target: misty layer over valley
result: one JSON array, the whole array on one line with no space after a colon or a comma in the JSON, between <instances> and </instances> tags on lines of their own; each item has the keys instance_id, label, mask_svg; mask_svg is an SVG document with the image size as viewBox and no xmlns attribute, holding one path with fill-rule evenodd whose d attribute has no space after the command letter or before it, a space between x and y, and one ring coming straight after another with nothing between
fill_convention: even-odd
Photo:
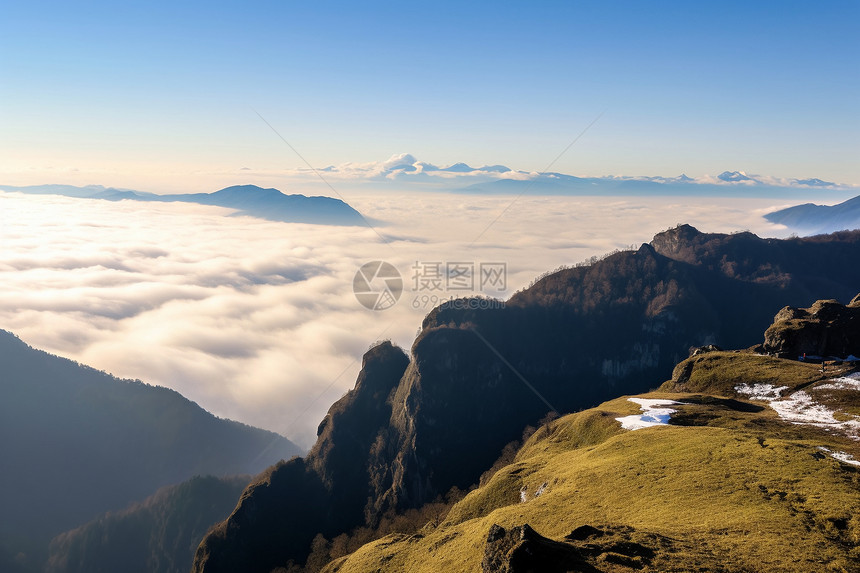
<instances>
[{"instance_id":1,"label":"misty layer over valley","mask_svg":"<svg viewBox=\"0 0 860 573\"><path fill-rule=\"evenodd\" d=\"M793 230L767 222L765 215L785 206L770 199L715 198L689 205L671 197L531 197L512 202L509 197L419 193L392 202L385 193L356 195L354 201L369 226L289 223L250 216L242 209L168 202L12 193L0 194L4 215L3 244L12 255L4 261L0 317L11 326L0 337L5 392L2 454L18 471L4 472L0 486L10 519L1 534L0 563L12 571L66 573L122 568L131 554L138 571L184 572L194 558L195 571L270 570L273 566L328 563L315 536L349 535L352 549L390 529L401 532L448 508L484 478L481 472L509 461L521 432L559 404L563 413L594 405L621 393L641 391L668 373L690 342L749 344L773 314L770 304L798 303L819 290L850 298L857 270L838 264L854 255L857 233L783 241L759 238L748 231L785 236ZM384 260L402 285L389 309L372 310L358 303L355 261ZM448 276L433 284L427 269L451 267L501 268L495 279L465 287ZM732 234L702 234L690 225L670 225L677 216ZM543 386L531 394L508 374L520 371ZM618 416L622 428L652 426L634 415ZM640 415L666 424L675 407ZM477 306L445 305L445 300L476 295ZM238 527L249 507L266 507L252 522ZM509 356L518 366L499 371L499 356ZM564 348L575 348L584 355L571 363ZM388 337L410 354L387 341L366 351L368 344ZM499 388L494 392L472 382L489 380ZM665 400L635 399L641 404L676 404ZM295 458L317 437L306 459ZM273 535L289 538L276 551ZM648 238L650 228L673 228ZM268 430L213 416L209 411Z\"/></svg>"},{"instance_id":2,"label":"misty layer over valley","mask_svg":"<svg viewBox=\"0 0 860 573\"><path fill-rule=\"evenodd\" d=\"M832 0L824 3L575 1L386 3L326 2L46 2L5 2L0 17L0 421L0 573L807 573L860 573L860 77L860 1Z\"/></svg>"},{"instance_id":3,"label":"misty layer over valley","mask_svg":"<svg viewBox=\"0 0 860 573\"><path fill-rule=\"evenodd\" d=\"M672 198L523 197L472 245L472 241L511 204L511 198L426 193L398 195L365 193L346 196L350 204L375 224L373 230L366 227L289 224L233 215L235 210L178 203L161 204L0 193L3 221L0 236L6 255L0 268L0 324L34 346L122 376L175 389L213 413L280 433L307 448L313 441L318 423L330 403L350 388L358 372L360 356L372 341L389 338L407 348L425 314L446 298L477 294L505 299L548 270L640 244L657 232L683 221L716 231L750 230L769 236L787 235L790 230L766 222L761 215L788 204L770 200L719 198L696 203ZM505 263L505 290L432 290L415 288L415 263ZM398 269L405 283L399 304L383 312L372 312L358 304L352 291L353 277L361 262L385 259Z\"/></svg>"}]
</instances>

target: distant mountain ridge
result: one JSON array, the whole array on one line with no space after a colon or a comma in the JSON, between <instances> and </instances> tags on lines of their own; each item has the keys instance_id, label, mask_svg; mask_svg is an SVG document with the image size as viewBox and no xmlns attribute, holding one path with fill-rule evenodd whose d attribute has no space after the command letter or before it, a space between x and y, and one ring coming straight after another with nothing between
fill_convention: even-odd
<instances>
[{"instance_id":1,"label":"distant mountain ridge","mask_svg":"<svg viewBox=\"0 0 860 573\"><path fill-rule=\"evenodd\" d=\"M203 477L199 476L177 485L166 486L147 498L119 511L109 512L73 530L64 533L52 540L46 573L91 573L95 571L134 573L187 573L197 545L210 527L227 516L233 508L239 495L250 480L251 476L235 476L227 478Z\"/></svg>"},{"instance_id":2,"label":"distant mountain ridge","mask_svg":"<svg viewBox=\"0 0 860 573\"><path fill-rule=\"evenodd\" d=\"M755 178L736 171L732 172L726 171L713 178L697 180L683 174L676 177L580 177L552 172L533 174L522 174L518 177L502 177L471 184L455 190L460 193L476 194L487 193L500 193L507 194L527 192L548 195L596 195L619 196L659 195L672 196L759 197L806 197L810 191L832 190L843 192L848 188L836 184L815 179L800 180L794 179L783 182Z\"/></svg>"},{"instance_id":3,"label":"distant mountain ridge","mask_svg":"<svg viewBox=\"0 0 860 573\"><path fill-rule=\"evenodd\" d=\"M439 190L463 193L521 193L527 190L532 193L551 195L640 195L754 197L807 197L810 191L832 195L842 195L856 189L857 185L843 184L818 178L785 178L727 170L715 175L704 175L693 177L683 174L676 176L630 176L626 175L582 176L546 171L517 170L501 164L473 167L464 161L442 166L420 160L408 153L394 154L388 160L363 163L348 163L328 166L320 170L345 182L372 182L380 187L409 185L416 189ZM293 172L293 176L317 176L310 169L300 169Z\"/></svg>"},{"instance_id":4,"label":"distant mountain ridge","mask_svg":"<svg viewBox=\"0 0 860 573\"><path fill-rule=\"evenodd\" d=\"M253 185L239 185L228 187L212 193L170 194L160 195L151 193L98 186L77 187L62 185L43 185L45 186L22 187L0 186L0 190L16 191L28 194L54 195L115 201L127 200L149 202L181 202L224 207L236 209L238 215L246 215L274 221L332 225L363 225L364 221L360 213L339 199L319 196L310 197L298 194L286 195L273 188L263 188Z\"/></svg>"},{"instance_id":5,"label":"distant mountain ridge","mask_svg":"<svg viewBox=\"0 0 860 573\"><path fill-rule=\"evenodd\" d=\"M831 206L808 203L768 213L765 218L774 223L781 224L805 234L826 233L860 228L860 195L836 205Z\"/></svg>"},{"instance_id":6,"label":"distant mountain ridge","mask_svg":"<svg viewBox=\"0 0 860 573\"><path fill-rule=\"evenodd\" d=\"M690 347L711 344L739 348L756 344L779 308L821 298L852 299L860 282L860 267L842 262L860 260L860 231L802 239L762 239L750 233L708 234L685 225L660 233L636 251L617 252L593 264L554 272L508 300L504 308L438 307L428 314L409 354L386 342L367 352L355 388L333 405L319 427L317 442L306 457L273 466L246 489L232 515L205 537L195 557L194 573L261 572L304 562L318 533L330 539L363 524L373 525L388 511L419 507L454 488L467 489L492 465L507 444L521 437L524 426L538 422L552 407L563 413L593 406L622 394L644 392L669 378L675 365L688 354Z\"/></svg>"},{"instance_id":7,"label":"distant mountain ridge","mask_svg":"<svg viewBox=\"0 0 860 573\"><path fill-rule=\"evenodd\" d=\"M517 170L502 164L492 164L474 167L463 161L443 166L419 160L409 153L400 153L386 160L363 163L350 162L318 169L302 168L286 172L283 177L309 185L319 185L322 173L338 185L357 185L369 189L436 191L471 194L520 194L526 192L544 195L601 196L676 196L805 199L814 194L829 200L846 198L856 193L860 186L829 181L818 178L784 178L727 170L715 175L689 176L683 173L677 176L629 176L625 175L579 176L564 173ZM46 185L31 187L13 187L0 185L0 189L42 194L46 193L111 200L180 201L245 209L244 214L280 221L344 225L366 224L361 215L344 203L327 197L306 197L299 195L273 196L271 190L251 185L234 186L221 191L238 189L249 197L242 198L243 204L235 205L233 194L208 193L161 195L98 186L76 187L64 185Z\"/></svg>"},{"instance_id":8,"label":"distant mountain ridge","mask_svg":"<svg viewBox=\"0 0 860 573\"><path fill-rule=\"evenodd\" d=\"M301 449L280 435L214 416L171 389L125 380L30 347L14 335L0 329L0 459L4 460L0 477L0 504L4 515L0 525L0 553L23 554L31 565L40 563L51 537L91 519L106 510L120 509L153 493L156 489L200 475L255 474L276 461L301 453Z\"/></svg>"}]
</instances>

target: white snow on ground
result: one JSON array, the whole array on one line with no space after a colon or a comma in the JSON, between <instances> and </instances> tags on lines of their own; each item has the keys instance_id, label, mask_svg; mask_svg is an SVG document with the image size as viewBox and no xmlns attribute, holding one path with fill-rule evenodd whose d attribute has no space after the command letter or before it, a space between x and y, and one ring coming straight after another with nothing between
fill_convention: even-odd
<instances>
[{"instance_id":1,"label":"white snow on ground","mask_svg":"<svg viewBox=\"0 0 860 573\"><path fill-rule=\"evenodd\" d=\"M850 465L860 466L860 461L856 460L852 455L845 452L833 451L825 447L820 446L818 449L825 452L830 454L833 458Z\"/></svg>"},{"instance_id":2,"label":"white snow on ground","mask_svg":"<svg viewBox=\"0 0 860 573\"><path fill-rule=\"evenodd\" d=\"M782 398L780 393L788 387L775 387L769 384L742 384L735 387L736 391L753 399L768 402L770 407L777 412L781 419L796 424L803 424L810 425L841 433L855 440L860 440L860 418L854 416L849 420L838 420L835 416L836 412L819 403L808 393L804 391L798 391L786 397ZM860 376L853 374L848 376L831 380L828 384L818 386L811 389L860 389Z\"/></svg>"},{"instance_id":3,"label":"white snow on ground","mask_svg":"<svg viewBox=\"0 0 860 573\"><path fill-rule=\"evenodd\" d=\"M616 418L621 424L623 429L634 430L661 425L667 425L672 413L677 410L663 407L670 405L680 404L681 402L670 400L635 398L629 398L628 400L639 405L644 413L640 414Z\"/></svg>"},{"instance_id":4,"label":"white snow on ground","mask_svg":"<svg viewBox=\"0 0 860 573\"><path fill-rule=\"evenodd\" d=\"M830 380L830 383L822 385L816 387L816 389L851 390L860 390L860 373L852 373L852 374Z\"/></svg>"},{"instance_id":5,"label":"white snow on ground","mask_svg":"<svg viewBox=\"0 0 860 573\"><path fill-rule=\"evenodd\" d=\"M782 391L787 389L787 386L776 387L771 384L740 384L734 388L738 393L746 395L755 400L767 401L779 399Z\"/></svg>"},{"instance_id":6,"label":"white snow on ground","mask_svg":"<svg viewBox=\"0 0 860 573\"><path fill-rule=\"evenodd\" d=\"M774 409L782 419L793 423L814 425L820 427L836 425L840 423L834 416L835 412L816 402L812 396L804 391L798 391L785 398L770 402L770 407Z\"/></svg>"},{"instance_id":7,"label":"white snow on ground","mask_svg":"<svg viewBox=\"0 0 860 573\"><path fill-rule=\"evenodd\" d=\"M546 490L548 486L548 482L543 482L536 490L533 497L536 498L540 497ZM524 503L528 501L528 488L525 484L520 491L520 502Z\"/></svg>"}]
</instances>

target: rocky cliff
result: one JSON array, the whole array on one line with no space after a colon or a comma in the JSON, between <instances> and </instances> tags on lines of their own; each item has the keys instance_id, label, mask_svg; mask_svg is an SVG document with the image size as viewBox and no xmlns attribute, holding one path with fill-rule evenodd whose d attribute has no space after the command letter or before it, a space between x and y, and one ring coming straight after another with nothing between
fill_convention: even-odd
<instances>
[{"instance_id":1,"label":"rocky cliff","mask_svg":"<svg viewBox=\"0 0 860 573\"><path fill-rule=\"evenodd\" d=\"M764 351L783 357L796 359L802 355L845 358L851 355L860 356L860 293L848 305L844 305L835 300L819 300L808 308L784 307L776 316L772 325L765 331Z\"/></svg>"},{"instance_id":2,"label":"rocky cliff","mask_svg":"<svg viewBox=\"0 0 860 573\"><path fill-rule=\"evenodd\" d=\"M245 492L232 516L204 540L197 553L193 571L207 573L238 570L263 572L305 558L316 532L329 537L365 522L372 524L384 511L419 506L454 487L467 488L492 464L505 444L519 437L525 425L536 422L549 411L570 412L589 407L621 394L642 392L668 378L675 363L688 354L689 347L715 343L725 347L745 347L757 342L778 308L824 297L851 298L860 283L860 268L832 262L860 259L860 231L794 240L761 239L749 233L730 235L703 234L686 225L660 234L636 251L616 253L590 266L567 269L548 276L513 297L501 309L467 310L440 307L429 313L412 348L412 360L388 343L367 354L355 391L336 404L321 425L319 440L308 457L273 468Z\"/></svg>"},{"instance_id":3,"label":"rocky cliff","mask_svg":"<svg viewBox=\"0 0 860 573\"><path fill-rule=\"evenodd\" d=\"M230 517L219 525L204 539L196 553L194 570L211 572L262 571L266 573L291 561L302 561L307 554L311 541L318 532L330 537L365 521L365 507L377 488L372 484L376 474L366 461L378 435L387 427L391 414L391 395L408 366L408 359L402 350L386 342L374 347L365 354L355 388L333 405L319 427L318 441L306 457L279 463L257 477L243 493Z\"/></svg>"}]
</instances>

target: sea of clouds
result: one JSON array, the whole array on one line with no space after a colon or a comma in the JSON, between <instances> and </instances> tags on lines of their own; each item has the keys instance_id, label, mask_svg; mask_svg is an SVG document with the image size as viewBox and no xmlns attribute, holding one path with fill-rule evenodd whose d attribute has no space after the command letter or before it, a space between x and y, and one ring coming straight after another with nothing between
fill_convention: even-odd
<instances>
[{"instance_id":1,"label":"sea of clouds","mask_svg":"<svg viewBox=\"0 0 860 573\"><path fill-rule=\"evenodd\" d=\"M177 203L114 202L0 192L0 328L14 332L30 345L126 377L173 388L217 415L276 431L307 447L314 441L316 427L331 403L353 386L364 353L374 341L389 338L408 350L424 315L441 299L475 293L506 299L545 271L650 240L655 233L683 222L711 232L750 230L764 236L786 236L788 231L764 221L762 214L788 205L764 199L641 198L466 196L441 193L404 193L353 191L345 199L373 222L373 228L288 224L232 215L228 209ZM434 291L416 288L416 264L505 263L507 271L505 287ZM353 277L363 263L377 259L392 263L403 276L404 290L397 304L386 311L372 311L359 304L353 293Z\"/></svg>"}]
</instances>

